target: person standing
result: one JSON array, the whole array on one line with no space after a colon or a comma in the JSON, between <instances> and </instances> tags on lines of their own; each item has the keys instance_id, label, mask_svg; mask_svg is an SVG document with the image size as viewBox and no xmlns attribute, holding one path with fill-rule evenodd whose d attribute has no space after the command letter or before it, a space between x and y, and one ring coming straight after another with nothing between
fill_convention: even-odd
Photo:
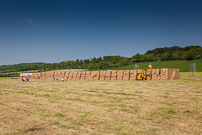
<instances>
[{"instance_id":1,"label":"person standing","mask_svg":"<svg viewBox=\"0 0 202 135\"><path fill-rule=\"evenodd\" d=\"M158 76L158 80L160 80L160 73Z\"/></svg>"},{"instance_id":2,"label":"person standing","mask_svg":"<svg viewBox=\"0 0 202 135\"><path fill-rule=\"evenodd\" d=\"M56 78L57 82L58 80L58 75Z\"/></svg>"},{"instance_id":3,"label":"person standing","mask_svg":"<svg viewBox=\"0 0 202 135\"><path fill-rule=\"evenodd\" d=\"M61 78L62 82L64 82L64 78L63 77Z\"/></svg>"},{"instance_id":4,"label":"person standing","mask_svg":"<svg viewBox=\"0 0 202 135\"><path fill-rule=\"evenodd\" d=\"M65 82L67 79L67 77L65 77Z\"/></svg>"},{"instance_id":5,"label":"person standing","mask_svg":"<svg viewBox=\"0 0 202 135\"><path fill-rule=\"evenodd\" d=\"M55 76L53 76L53 81L55 81Z\"/></svg>"},{"instance_id":6,"label":"person standing","mask_svg":"<svg viewBox=\"0 0 202 135\"><path fill-rule=\"evenodd\" d=\"M29 75L26 80L28 83L29 81Z\"/></svg>"}]
</instances>

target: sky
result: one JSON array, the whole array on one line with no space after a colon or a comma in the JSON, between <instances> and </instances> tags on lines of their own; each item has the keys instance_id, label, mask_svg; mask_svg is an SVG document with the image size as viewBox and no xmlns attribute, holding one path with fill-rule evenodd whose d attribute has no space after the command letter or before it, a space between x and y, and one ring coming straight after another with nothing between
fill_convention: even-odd
<instances>
[{"instance_id":1,"label":"sky","mask_svg":"<svg viewBox=\"0 0 202 135\"><path fill-rule=\"evenodd\" d=\"M131 57L138 53L143 54L148 51L156 48L176 46L183 47L193 45L202 45L202 0L0 0L0 65L5 65L23 63L39 62L52 63L59 63L59 62L79 59L80 60L89 59L94 57L98 58L98 57L119 55L125 57Z\"/></svg>"}]
</instances>

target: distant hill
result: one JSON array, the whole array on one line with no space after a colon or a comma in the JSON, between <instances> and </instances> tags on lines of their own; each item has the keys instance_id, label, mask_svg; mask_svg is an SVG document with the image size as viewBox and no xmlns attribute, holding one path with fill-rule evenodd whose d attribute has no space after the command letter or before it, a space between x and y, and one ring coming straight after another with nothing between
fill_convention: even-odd
<instances>
[{"instance_id":1,"label":"distant hill","mask_svg":"<svg viewBox=\"0 0 202 135\"><path fill-rule=\"evenodd\" d=\"M172 46L174 47L155 48L157 49L150 50L145 53L145 55L149 55L149 54L154 56L155 57L159 57L160 60L188 60L201 59L202 57L202 50L201 46L188 46L183 48L178 46Z\"/></svg>"},{"instance_id":2,"label":"distant hill","mask_svg":"<svg viewBox=\"0 0 202 135\"><path fill-rule=\"evenodd\" d=\"M3 72L3 73L12 72L25 71L32 70L36 70L40 68L45 67L43 66L47 64L45 63L40 62L38 63L23 63L11 65L4 65L0 66L0 73Z\"/></svg>"},{"instance_id":3,"label":"distant hill","mask_svg":"<svg viewBox=\"0 0 202 135\"><path fill-rule=\"evenodd\" d=\"M133 57L129 58L120 56L105 56L97 58L96 57L88 59L81 60L77 59L76 61L65 61L58 63L24 63L12 65L4 65L0 66L0 73L5 73L22 71L35 70L45 71L61 69L88 69L92 70L113 69L122 69L130 67L133 67L129 69L133 69L135 63L140 65L141 68L145 68L146 64L143 63L152 63L153 66L157 66L158 68L165 67L176 68L180 68L182 72L183 71L189 71L189 66L187 67L192 60L197 61L199 58L199 62L202 58L202 47L200 46L190 46L184 47L174 46L172 47L156 48L152 50L148 50L145 54L141 54L137 53ZM197 63L197 65L200 65L200 63ZM201 67L197 66L197 69ZM141 67L142 64L143 67Z\"/></svg>"}]
</instances>

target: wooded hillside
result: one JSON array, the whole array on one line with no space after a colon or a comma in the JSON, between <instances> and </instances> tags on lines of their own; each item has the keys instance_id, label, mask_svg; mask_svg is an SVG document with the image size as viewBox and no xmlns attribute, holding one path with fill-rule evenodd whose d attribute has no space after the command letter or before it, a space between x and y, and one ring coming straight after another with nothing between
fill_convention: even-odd
<instances>
[{"instance_id":1,"label":"wooded hillside","mask_svg":"<svg viewBox=\"0 0 202 135\"><path fill-rule=\"evenodd\" d=\"M57 69L91 69L89 70L98 69L106 69L120 67L133 64L135 63L144 62L160 61L171 60L192 60L201 59L202 57L202 47L200 46L190 46L184 47L174 46L172 47L156 48L152 50L147 51L145 54L140 54L138 53L130 58L119 56L105 56L96 58L96 57L88 59L81 60L77 59L76 61L65 61L58 63L24 63L12 65L4 65L0 66L0 73L4 73L21 71L36 70L45 71Z\"/></svg>"}]
</instances>

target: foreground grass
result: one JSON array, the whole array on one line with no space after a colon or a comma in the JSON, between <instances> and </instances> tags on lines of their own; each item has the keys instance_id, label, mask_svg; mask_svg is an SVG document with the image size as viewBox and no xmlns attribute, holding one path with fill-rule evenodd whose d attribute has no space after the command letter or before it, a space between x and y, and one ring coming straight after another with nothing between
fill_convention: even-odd
<instances>
[{"instance_id":1,"label":"foreground grass","mask_svg":"<svg viewBox=\"0 0 202 135\"><path fill-rule=\"evenodd\" d=\"M149 134L200 134L202 127L202 81L184 81L180 80L170 81L101 81L69 80L66 82L54 82L51 80L32 80L27 83L23 83L19 80L3 79L0 82L0 134L69 134Z\"/></svg>"}]
</instances>

